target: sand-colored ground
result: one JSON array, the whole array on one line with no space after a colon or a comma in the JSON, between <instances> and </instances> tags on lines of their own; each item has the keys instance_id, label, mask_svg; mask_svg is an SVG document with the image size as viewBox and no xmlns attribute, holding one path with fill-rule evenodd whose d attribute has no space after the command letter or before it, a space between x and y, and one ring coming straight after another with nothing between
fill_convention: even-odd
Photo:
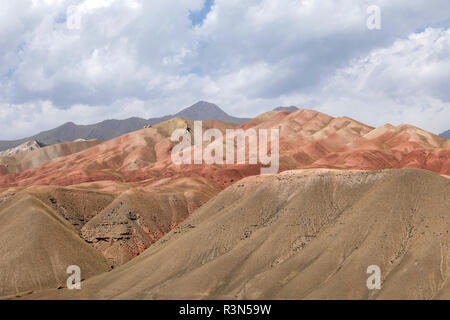
<instances>
[{"instance_id":1,"label":"sand-colored ground","mask_svg":"<svg viewBox=\"0 0 450 320\"><path fill-rule=\"evenodd\" d=\"M84 283L82 291L54 290L37 293L27 298L110 299L424 299L450 298L450 181L431 172L413 169L381 171L335 171L325 170L289 171L278 175L247 178L228 188L194 213L189 219L132 261L108 273L91 278ZM378 265L382 272L382 290L368 290L366 283L369 276L366 272L370 265Z\"/></svg>"},{"instance_id":2,"label":"sand-colored ground","mask_svg":"<svg viewBox=\"0 0 450 320\"><path fill-rule=\"evenodd\" d=\"M76 230L58 214L40 200L25 192L21 192L0 204L0 284L0 295L3 296L36 289L53 288L66 284L67 275L66 270L69 265L78 265L83 271L83 277L89 278L94 275L110 270L110 266L106 259L96 250L90 246L78 236Z\"/></svg>"}]
</instances>

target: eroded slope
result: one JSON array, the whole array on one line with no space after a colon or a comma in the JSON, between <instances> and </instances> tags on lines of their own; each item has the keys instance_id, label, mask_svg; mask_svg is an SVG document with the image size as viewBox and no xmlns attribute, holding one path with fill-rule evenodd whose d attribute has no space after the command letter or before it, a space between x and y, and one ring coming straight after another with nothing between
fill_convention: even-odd
<instances>
[{"instance_id":1,"label":"eroded slope","mask_svg":"<svg viewBox=\"0 0 450 320\"><path fill-rule=\"evenodd\" d=\"M198 210L184 223L132 261L112 272L89 279L80 292L53 291L36 294L32 298L57 297L61 298L128 299L309 299L313 298L330 299L426 299L450 297L450 234L450 181L431 172L412 169L370 172L356 171L347 172L324 170L290 171L278 175L247 178L227 189ZM366 288L367 267L371 265L378 265L382 271L382 290L370 291Z\"/></svg>"}]
</instances>

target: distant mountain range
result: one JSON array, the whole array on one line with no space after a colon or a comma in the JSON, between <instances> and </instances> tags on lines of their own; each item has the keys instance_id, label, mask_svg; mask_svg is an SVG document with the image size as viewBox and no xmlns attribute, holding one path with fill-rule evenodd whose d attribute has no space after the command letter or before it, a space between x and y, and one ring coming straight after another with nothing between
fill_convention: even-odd
<instances>
[{"instance_id":1,"label":"distant mountain range","mask_svg":"<svg viewBox=\"0 0 450 320\"><path fill-rule=\"evenodd\" d=\"M94 139L105 140L109 140L127 133L138 130L146 126L153 125L178 117L193 121L196 120L218 120L231 123L244 124L252 119L234 117L228 114L215 104L203 101L199 101L193 105L173 115L168 115L161 117L146 119L135 117L123 120L106 120L95 124L87 125L78 125L72 122L66 123L54 129L42 132L30 137L11 141L0 141L0 152L5 151L9 152L16 147L23 150L22 145L33 143L40 146L52 145L60 143L74 141L78 139L89 140ZM297 111L298 107L292 106L285 107L281 106L274 109L276 111ZM439 136L450 138L450 129Z\"/></svg>"},{"instance_id":2,"label":"distant mountain range","mask_svg":"<svg viewBox=\"0 0 450 320\"><path fill-rule=\"evenodd\" d=\"M11 149L30 141L36 141L42 145L51 145L59 143L73 141L77 139L83 139L88 140L92 139L109 140L127 133L141 129L145 126L157 124L168 120L175 117L181 117L191 121L198 120L217 120L241 124L251 120L247 118L240 118L234 117L224 112L221 108L214 104L203 101L200 101L174 115L168 115L158 118L145 119L136 117L123 120L106 120L96 124L88 125L78 125L72 122L65 123L61 126L51 130L42 132L34 136L12 141L0 141L0 151Z\"/></svg>"}]
</instances>

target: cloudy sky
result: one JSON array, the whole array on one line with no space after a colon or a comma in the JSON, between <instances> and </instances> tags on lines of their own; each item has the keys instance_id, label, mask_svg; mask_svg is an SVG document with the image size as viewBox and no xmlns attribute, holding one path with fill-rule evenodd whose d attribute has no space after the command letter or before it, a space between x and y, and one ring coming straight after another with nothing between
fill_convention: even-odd
<instances>
[{"instance_id":1,"label":"cloudy sky","mask_svg":"<svg viewBox=\"0 0 450 320\"><path fill-rule=\"evenodd\" d=\"M313 108L334 116L346 115L371 125L410 123L435 133L450 129L450 0L442 0L152 0L0 0L0 140L13 139L27 136L72 121L79 124L88 124L111 118L124 119L132 116L151 117L174 113L200 100L212 101L235 116L253 116L280 105L294 105L305 108ZM367 8L372 5L380 6L381 14L381 29L369 30Z\"/></svg>"}]
</instances>

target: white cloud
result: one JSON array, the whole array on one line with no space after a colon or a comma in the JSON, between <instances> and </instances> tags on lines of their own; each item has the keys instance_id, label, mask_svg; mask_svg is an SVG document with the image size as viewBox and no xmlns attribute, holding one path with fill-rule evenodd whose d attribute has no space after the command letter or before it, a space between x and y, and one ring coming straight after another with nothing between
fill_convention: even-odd
<instances>
[{"instance_id":1,"label":"white cloud","mask_svg":"<svg viewBox=\"0 0 450 320\"><path fill-rule=\"evenodd\" d=\"M209 100L217 103L231 113L242 116L253 116L270 108L283 104L313 107L335 115L348 115L375 125L387 122L409 122L434 132L448 130L449 94L447 89L450 51L448 25L449 0L396 0L342 0L338 1L292 0L281 1L265 0L217 0L201 25L193 27L188 13L202 9L203 0L153 1L135 0L19 0L7 2L0 10L0 126L9 128L0 135L1 139L18 138L71 121L87 124L108 118L147 117L172 113L199 100ZM381 7L382 28L379 32L366 29L367 7L374 3ZM76 11L80 16L80 27L73 30L67 22Z\"/></svg>"},{"instance_id":2,"label":"white cloud","mask_svg":"<svg viewBox=\"0 0 450 320\"><path fill-rule=\"evenodd\" d=\"M450 83L450 29L442 29L428 28L422 33L409 35L408 39L396 41L391 47L375 50L365 57L352 62L350 66L337 71L334 77L328 79L323 89L317 95L322 97L323 110L332 113L351 115L374 125L382 125L386 120L396 124L411 123L431 131L443 131L450 126L450 95L447 84Z\"/></svg>"}]
</instances>

